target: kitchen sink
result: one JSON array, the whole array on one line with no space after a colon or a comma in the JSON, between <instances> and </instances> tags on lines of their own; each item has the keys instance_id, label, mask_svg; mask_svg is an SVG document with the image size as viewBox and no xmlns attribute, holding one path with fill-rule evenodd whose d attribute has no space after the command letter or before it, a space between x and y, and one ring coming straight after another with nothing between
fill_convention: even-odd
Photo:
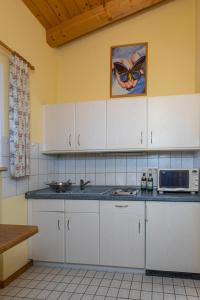
<instances>
[{"instance_id":1,"label":"kitchen sink","mask_svg":"<svg viewBox=\"0 0 200 300\"><path fill-rule=\"evenodd\" d=\"M79 186L75 186L74 188L73 186L70 192L73 194L97 194L101 195L106 193L111 189L108 187L104 187L100 186L102 187L94 186L86 186L85 189L81 190Z\"/></svg>"}]
</instances>

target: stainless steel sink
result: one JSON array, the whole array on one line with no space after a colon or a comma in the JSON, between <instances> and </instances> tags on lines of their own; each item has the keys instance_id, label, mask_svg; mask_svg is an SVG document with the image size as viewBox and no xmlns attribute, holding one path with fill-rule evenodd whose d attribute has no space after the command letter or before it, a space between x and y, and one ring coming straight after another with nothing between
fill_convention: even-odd
<instances>
[{"instance_id":1,"label":"stainless steel sink","mask_svg":"<svg viewBox=\"0 0 200 300\"><path fill-rule=\"evenodd\" d=\"M86 186L84 190L80 190L80 187L76 186L77 187L72 187L71 192L73 194L97 194L101 195L108 192L110 189L109 187L105 187L91 186Z\"/></svg>"}]
</instances>

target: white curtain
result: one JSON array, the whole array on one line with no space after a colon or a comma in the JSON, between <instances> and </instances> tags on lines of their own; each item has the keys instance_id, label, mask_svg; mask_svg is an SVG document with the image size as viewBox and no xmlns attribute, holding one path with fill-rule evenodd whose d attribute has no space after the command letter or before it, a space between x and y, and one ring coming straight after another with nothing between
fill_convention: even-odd
<instances>
[{"instance_id":1,"label":"white curtain","mask_svg":"<svg viewBox=\"0 0 200 300\"><path fill-rule=\"evenodd\" d=\"M12 55L10 62L9 85L9 121L10 143L10 166L11 176L15 178L23 177L30 174L30 115L29 92L29 72L28 65L20 58L16 55Z\"/></svg>"}]
</instances>

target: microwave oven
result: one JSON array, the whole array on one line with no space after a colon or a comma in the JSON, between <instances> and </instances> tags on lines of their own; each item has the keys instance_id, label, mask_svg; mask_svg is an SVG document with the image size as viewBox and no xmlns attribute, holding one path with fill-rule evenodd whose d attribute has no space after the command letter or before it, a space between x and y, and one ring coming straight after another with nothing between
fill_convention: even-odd
<instances>
[{"instance_id":1,"label":"microwave oven","mask_svg":"<svg viewBox=\"0 0 200 300\"><path fill-rule=\"evenodd\" d=\"M158 169L158 189L159 193L168 192L186 192L195 193L199 191L199 169Z\"/></svg>"}]
</instances>

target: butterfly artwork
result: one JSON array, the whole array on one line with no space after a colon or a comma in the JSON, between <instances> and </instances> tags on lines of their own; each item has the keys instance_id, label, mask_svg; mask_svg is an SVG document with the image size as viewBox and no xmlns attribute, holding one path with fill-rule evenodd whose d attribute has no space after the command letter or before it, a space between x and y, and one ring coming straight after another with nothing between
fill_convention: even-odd
<instances>
[{"instance_id":1,"label":"butterfly artwork","mask_svg":"<svg viewBox=\"0 0 200 300\"><path fill-rule=\"evenodd\" d=\"M111 83L110 96L113 97L146 95L146 83L147 61L147 43L142 44L138 44L122 46L114 47L111 48L111 69L112 67L111 76Z\"/></svg>"}]
</instances>

